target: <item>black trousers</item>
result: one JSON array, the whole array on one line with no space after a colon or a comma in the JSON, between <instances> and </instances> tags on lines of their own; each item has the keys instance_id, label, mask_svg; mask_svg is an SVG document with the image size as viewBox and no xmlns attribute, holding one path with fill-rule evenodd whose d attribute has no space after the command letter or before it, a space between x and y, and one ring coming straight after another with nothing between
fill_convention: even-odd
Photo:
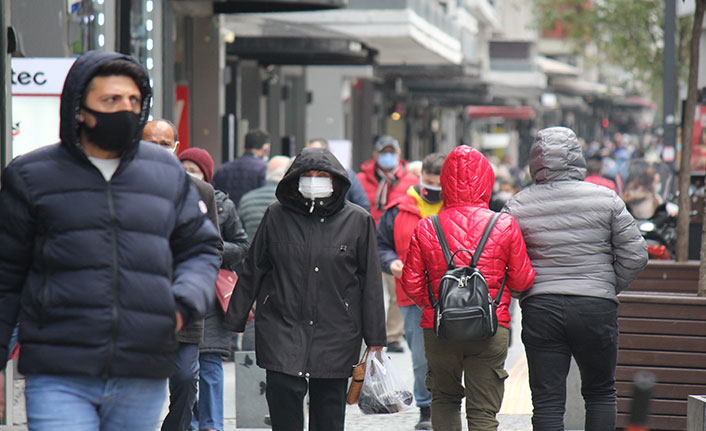
<instances>
[{"instance_id":1,"label":"black trousers","mask_svg":"<svg viewBox=\"0 0 706 431\"><path fill-rule=\"evenodd\" d=\"M268 404L273 431L303 431L304 425L303 401L308 389L310 402L309 411L309 431L344 431L347 385L347 379L320 379L312 378L308 379L268 370L266 376L266 397Z\"/></svg>"},{"instance_id":2,"label":"black trousers","mask_svg":"<svg viewBox=\"0 0 706 431\"><path fill-rule=\"evenodd\" d=\"M163 422L161 431L189 431L192 415L192 409L196 398L197 390L197 385L199 378L199 344L179 343L177 355L176 367L173 374L169 379L170 400L169 407L169 411Z\"/></svg>"},{"instance_id":3,"label":"black trousers","mask_svg":"<svg viewBox=\"0 0 706 431\"><path fill-rule=\"evenodd\" d=\"M581 377L581 392L584 399L586 411L585 431L615 430L616 420L616 402L615 375L618 341L617 304L611 300L584 296L558 295L536 295L526 299L521 303L522 313L522 336L527 358L533 406L532 429L546 431L563 431L566 396L566 380L570 366L571 356L575 358Z\"/></svg>"}]
</instances>

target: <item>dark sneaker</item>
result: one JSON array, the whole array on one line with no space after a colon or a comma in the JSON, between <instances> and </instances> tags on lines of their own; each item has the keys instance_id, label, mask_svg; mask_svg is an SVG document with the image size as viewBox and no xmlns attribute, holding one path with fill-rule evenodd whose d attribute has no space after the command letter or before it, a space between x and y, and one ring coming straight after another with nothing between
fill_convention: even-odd
<instances>
[{"instance_id":1,"label":"dark sneaker","mask_svg":"<svg viewBox=\"0 0 706 431\"><path fill-rule=\"evenodd\" d=\"M404 352L404 348L400 342L394 341L396 342L392 342L387 345L387 352L392 353L400 353Z\"/></svg>"},{"instance_id":2,"label":"dark sneaker","mask_svg":"<svg viewBox=\"0 0 706 431\"><path fill-rule=\"evenodd\" d=\"M415 430L432 430L431 417L431 410L428 406L426 407L420 407L420 418L419 422L415 426Z\"/></svg>"}]
</instances>

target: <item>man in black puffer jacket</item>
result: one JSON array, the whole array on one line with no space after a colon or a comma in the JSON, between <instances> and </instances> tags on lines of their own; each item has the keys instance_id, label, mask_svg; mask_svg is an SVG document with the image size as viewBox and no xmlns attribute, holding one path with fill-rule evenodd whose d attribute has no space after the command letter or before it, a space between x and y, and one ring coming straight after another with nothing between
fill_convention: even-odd
<instances>
[{"instance_id":1,"label":"man in black puffer jacket","mask_svg":"<svg viewBox=\"0 0 706 431\"><path fill-rule=\"evenodd\" d=\"M155 430L166 395L166 382L173 369L177 345L175 333L183 324L203 317L212 298L219 263L217 230L204 216L196 192L176 158L154 145L140 142L141 131L148 116L151 94L147 72L133 58L116 53L93 51L79 57L67 75L61 99L60 143L45 147L15 159L3 173L0 204L0 369L4 369L8 343L13 326L19 320L22 349L19 368L26 377L27 416L30 430Z\"/></svg>"}]
</instances>

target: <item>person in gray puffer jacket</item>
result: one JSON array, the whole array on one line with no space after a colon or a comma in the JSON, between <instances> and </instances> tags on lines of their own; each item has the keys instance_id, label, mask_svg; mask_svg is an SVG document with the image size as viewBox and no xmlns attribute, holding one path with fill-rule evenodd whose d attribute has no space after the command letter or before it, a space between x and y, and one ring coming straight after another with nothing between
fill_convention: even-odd
<instances>
[{"instance_id":1,"label":"person in gray puffer jacket","mask_svg":"<svg viewBox=\"0 0 706 431\"><path fill-rule=\"evenodd\" d=\"M522 338L527 356L533 405L533 428L545 431L562 430L566 396L566 380L572 355L576 360L582 376L582 389L586 410L585 431L616 429L615 375L618 339L617 321L618 293L629 285L641 272L648 260L646 244L624 203L612 190L585 182L586 163L574 131L563 126L540 130L530 150L530 172L535 184L521 191L508 201L503 210L514 217L522 230L528 253L536 274L533 287L520 294L522 313Z\"/></svg>"}]
</instances>

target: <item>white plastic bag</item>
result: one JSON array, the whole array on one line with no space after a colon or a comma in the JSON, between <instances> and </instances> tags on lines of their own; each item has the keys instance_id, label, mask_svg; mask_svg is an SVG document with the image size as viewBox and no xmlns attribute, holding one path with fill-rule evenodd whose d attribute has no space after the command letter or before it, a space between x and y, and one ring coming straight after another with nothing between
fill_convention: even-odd
<instances>
[{"instance_id":1,"label":"white plastic bag","mask_svg":"<svg viewBox=\"0 0 706 431\"><path fill-rule=\"evenodd\" d=\"M375 351L368 355L366 366L365 376L358 402L359 407L364 414L386 414L399 412L411 407L413 400L413 396L411 392L405 388L400 379L394 371L391 361L387 355L381 351Z\"/></svg>"}]
</instances>

